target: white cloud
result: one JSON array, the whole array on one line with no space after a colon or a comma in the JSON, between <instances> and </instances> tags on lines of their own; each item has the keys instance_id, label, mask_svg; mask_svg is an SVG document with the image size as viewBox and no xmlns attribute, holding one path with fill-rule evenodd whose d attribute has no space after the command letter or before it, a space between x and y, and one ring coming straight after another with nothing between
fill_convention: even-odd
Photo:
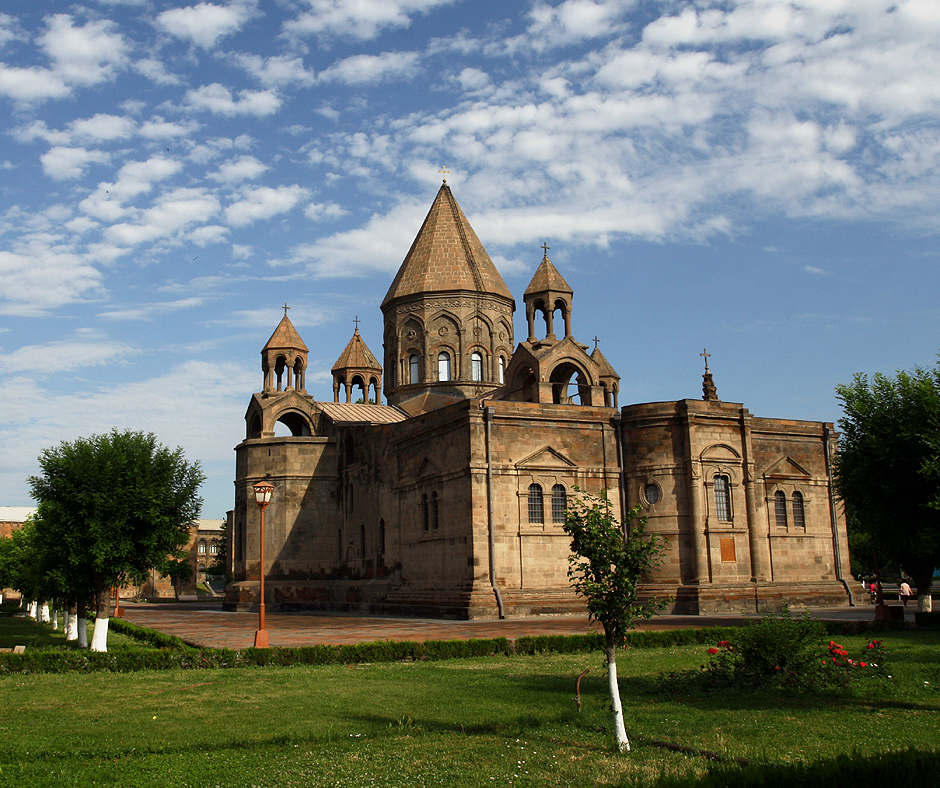
<instances>
[{"instance_id":1,"label":"white cloud","mask_svg":"<svg viewBox=\"0 0 940 788\"><path fill-rule=\"evenodd\" d=\"M226 220L233 226L242 226L289 211L308 194L308 190L298 185L273 188L269 187L254 187L243 189L241 193L241 199L229 205L225 210Z\"/></svg>"},{"instance_id":2,"label":"white cloud","mask_svg":"<svg viewBox=\"0 0 940 788\"><path fill-rule=\"evenodd\" d=\"M190 297L173 301L153 303L127 309L115 309L106 311L99 314L99 318L115 321L122 321L129 320L136 321L151 320L155 316L180 310L195 308L204 305L204 299L197 297Z\"/></svg>"},{"instance_id":3,"label":"white cloud","mask_svg":"<svg viewBox=\"0 0 940 788\"><path fill-rule=\"evenodd\" d=\"M115 25L108 20L92 21L79 28L73 25L71 16L67 14L55 14L47 18L47 30L39 40L53 62L56 73L67 83L73 85L94 85L109 79L126 64L128 57L128 46L121 34L113 32Z\"/></svg>"},{"instance_id":4,"label":"white cloud","mask_svg":"<svg viewBox=\"0 0 940 788\"><path fill-rule=\"evenodd\" d=\"M82 176L88 164L95 163L107 163L110 157L106 152L98 151L90 151L80 147L67 147L55 146L39 157L44 171L47 175L55 180L75 179Z\"/></svg>"},{"instance_id":5,"label":"white cloud","mask_svg":"<svg viewBox=\"0 0 940 788\"><path fill-rule=\"evenodd\" d=\"M305 0L309 9L285 24L285 30L292 35L317 35L349 37L364 40L373 39L386 29L410 26L412 15L427 12L437 7L450 4L454 0Z\"/></svg>"},{"instance_id":6,"label":"white cloud","mask_svg":"<svg viewBox=\"0 0 940 788\"><path fill-rule=\"evenodd\" d=\"M266 58L257 55L245 54L236 54L234 58L247 72L264 86L268 88L280 88L290 85L312 85L315 81L314 71L305 69L302 57L291 55L285 55Z\"/></svg>"},{"instance_id":7,"label":"white cloud","mask_svg":"<svg viewBox=\"0 0 940 788\"><path fill-rule=\"evenodd\" d=\"M349 212L337 203L310 203L305 207L304 212L305 216L314 221L320 221L324 219L328 219L337 218L347 214Z\"/></svg>"},{"instance_id":8,"label":"white cloud","mask_svg":"<svg viewBox=\"0 0 940 788\"><path fill-rule=\"evenodd\" d=\"M257 91L241 90L234 98L230 90L217 82L187 92L185 99L187 105L195 109L206 110L216 114L227 116L249 115L263 117L278 111L282 101L274 90Z\"/></svg>"},{"instance_id":9,"label":"white cloud","mask_svg":"<svg viewBox=\"0 0 940 788\"><path fill-rule=\"evenodd\" d=\"M148 139L171 139L192 136L200 127L196 121L166 121L162 116L155 116L140 125L139 135Z\"/></svg>"},{"instance_id":10,"label":"white cloud","mask_svg":"<svg viewBox=\"0 0 940 788\"><path fill-rule=\"evenodd\" d=\"M174 36L189 41L205 49L211 49L219 39L237 33L255 13L254 3L237 2L226 5L202 2L196 5L171 9L159 14L156 19L157 26Z\"/></svg>"},{"instance_id":11,"label":"white cloud","mask_svg":"<svg viewBox=\"0 0 940 788\"><path fill-rule=\"evenodd\" d=\"M46 29L36 40L51 62L50 68L11 66L0 62L0 93L20 102L31 103L70 96L75 87L95 85L111 79L128 61L128 46L121 34L113 32L114 24L106 20L90 22L81 27L75 27L71 15L59 13L46 17Z\"/></svg>"},{"instance_id":12,"label":"white cloud","mask_svg":"<svg viewBox=\"0 0 940 788\"><path fill-rule=\"evenodd\" d=\"M102 275L86 257L61 240L47 234L35 234L16 241L10 250L0 250L0 314L28 316L38 316L57 308L98 294L102 286Z\"/></svg>"},{"instance_id":13,"label":"white cloud","mask_svg":"<svg viewBox=\"0 0 940 788\"><path fill-rule=\"evenodd\" d=\"M133 246L162 238L178 236L193 224L202 224L218 212L219 208L218 198L204 189L178 188L159 196L150 208L137 212L137 221L119 223L108 227L105 232L106 239L119 246Z\"/></svg>"},{"instance_id":14,"label":"white cloud","mask_svg":"<svg viewBox=\"0 0 940 788\"><path fill-rule=\"evenodd\" d=\"M71 339L50 342L42 345L23 346L12 352L4 354L0 352L0 372L5 375L28 372L33 376L40 377L59 374L81 368L106 364L115 362L135 352L131 345L121 342L115 342L95 331L80 331Z\"/></svg>"},{"instance_id":15,"label":"white cloud","mask_svg":"<svg viewBox=\"0 0 940 788\"><path fill-rule=\"evenodd\" d=\"M99 113L90 118L75 120L68 125L73 134L83 139L98 142L112 141L127 138L133 135L136 129L136 122L132 119L122 116Z\"/></svg>"},{"instance_id":16,"label":"white cloud","mask_svg":"<svg viewBox=\"0 0 940 788\"><path fill-rule=\"evenodd\" d=\"M339 61L320 73L318 78L322 81L333 81L349 84L367 84L412 78L418 73L419 57L415 52L386 52L379 55L355 55Z\"/></svg>"},{"instance_id":17,"label":"white cloud","mask_svg":"<svg viewBox=\"0 0 940 788\"><path fill-rule=\"evenodd\" d=\"M208 174L210 178L225 184L232 184L246 180L254 180L270 168L253 156L241 156L222 164L216 172Z\"/></svg>"}]
</instances>

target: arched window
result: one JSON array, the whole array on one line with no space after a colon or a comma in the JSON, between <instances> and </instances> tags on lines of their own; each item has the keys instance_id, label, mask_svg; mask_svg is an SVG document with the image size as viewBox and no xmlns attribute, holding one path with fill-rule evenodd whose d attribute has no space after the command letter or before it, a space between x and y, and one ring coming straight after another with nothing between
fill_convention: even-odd
<instances>
[{"instance_id":1,"label":"arched window","mask_svg":"<svg viewBox=\"0 0 940 788\"><path fill-rule=\"evenodd\" d=\"M210 544L209 548L209 552L214 555L218 553L218 543L214 541Z\"/></svg>"},{"instance_id":2,"label":"arched window","mask_svg":"<svg viewBox=\"0 0 940 788\"><path fill-rule=\"evenodd\" d=\"M409 384L416 384L420 382L419 375L419 358L417 354L411 354L409 358Z\"/></svg>"},{"instance_id":3,"label":"arched window","mask_svg":"<svg viewBox=\"0 0 940 788\"><path fill-rule=\"evenodd\" d=\"M471 355L471 381L483 381L483 355L479 352L473 352Z\"/></svg>"},{"instance_id":4,"label":"arched window","mask_svg":"<svg viewBox=\"0 0 940 788\"><path fill-rule=\"evenodd\" d=\"M805 520L804 501L803 494L799 491L794 491L792 495L793 519L793 523L795 528L805 529Z\"/></svg>"},{"instance_id":5,"label":"arched window","mask_svg":"<svg viewBox=\"0 0 940 788\"><path fill-rule=\"evenodd\" d=\"M505 384L505 370L506 364L504 356L500 356L498 362L498 382L501 384Z\"/></svg>"},{"instance_id":6,"label":"arched window","mask_svg":"<svg viewBox=\"0 0 940 788\"><path fill-rule=\"evenodd\" d=\"M423 527L423 531L428 532L430 522L429 515L429 502L427 494L422 494L422 509Z\"/></svg>"},{"instance_id":7,"label":"arched window","mask_svg":"<svg viewBox=\"0 0 940 788\"><path fill-rule=\"evenodd\" d=\"M555 484L552 489L552 523L564 523L566 519L566 491L564 486L560 484Z\"/></svg>"},{"instance_id":8,"label":"arched window","mask_svg":"<svg viewBox=\"0 0 940 788\"><path fill-rule=\"evenodd\" d=\"M730 480L728 476L722 475L718 475L714 477L714 493L715 513L718 521L731 522L731 507Z\"/></svg>"},{"instance_id":9,"label":"arched window","mask_svg":"<svg viewBox=\"0 0 940 788\"><path fill-rule=\"evenodd\" d=\"M786 496L784 492L777 490L774 495L775 513L776 524L778 527L785 528L787 527L787 507Z\"/></svg>"},{"instance_id":10,"label":"arched window","mask_svg":"<svg viewBox=\"0 0 940 788\"><path fill-rule=\"evenodd\" d=\"M530 484L528 494L528 523L544 523L543 489L539 484Z\"/></svg>"},{"instance_id":11,"label":"arched window","mask_svg":"<svg viewBox=\"0 0 940 788\"><path fill-rule=\"evenodd\" d=\"M446 351L441 351L438 356L438 377L439 381L451 381L451 355Z\"/></svg>"},{"instance_id":12,"label":"arched window","mask_svg":"<svg viewBox=\"0 0 940 788\"><path fill-rule=\"evenodd\" d=\"M199 541L198 546L198 553L201 554L205 554L206 552L206 543L203 541Z\"/></svg>"},{"instance_id":13,"label":"arched window","mask_svg":"<svg viewBox=\"0 0 940 788\"><path fill-rule=\"evenodd\" d=\"M430 503L431 507L430 516L432 530L437 530L439 526L439 518L438 495L435 490L431 495L431 499Z\"/></svg>"}]
</instances>

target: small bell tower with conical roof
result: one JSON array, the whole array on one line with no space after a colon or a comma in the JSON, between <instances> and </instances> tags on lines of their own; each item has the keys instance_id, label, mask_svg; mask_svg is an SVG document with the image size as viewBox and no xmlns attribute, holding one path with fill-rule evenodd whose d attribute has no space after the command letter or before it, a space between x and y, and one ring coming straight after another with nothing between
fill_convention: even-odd
<instances>
[{"instance_id":1,"label":"small bell tower with conical roof","mask_svg":"<svg viewBox=\"0 0 940 788\"><path fill-rule=\"evenodd\" d=\"M332 368L334 402L340 402L340 390L345 388L345 402L350 404L353 390L357 385L362 388L364 404L380 404L379 398L382 385L382 367L359 334L358 325L359 321L356 317L356 325L353 336Z\"/></svg>"},{"instance_id":2,"label":"small bell tower with conical roof","mask_svg":"<svg viewBox=\"0 0 940 788\"><path fill-rule=\"evenodd\" d=\"M544 317L546 328L545 342L550 343L556 341L553 322L554 311L560 311L564 322L564 337L571 337L571 314L573 298L573 291L548 257L547 252L550 247L543 243L543 258L524 294L524 298L528 328L528 343L537 343L535 331L535 315L540 312Z\"/></svg>"},{"instance_id":3,"label":"small bell tower with conical roof","mask_svg":"<svg viewBox=\"0 0 940 788\"><path fill-rule=\"evenodd\" d=\"M285 314L272 335L261 351L264 380L262 395L268 395L273 392L292 390L305 393L305 372L307 364L308 349L286 314L289 308L285 303L283 307Z\"/></svg>"}]
</instances>

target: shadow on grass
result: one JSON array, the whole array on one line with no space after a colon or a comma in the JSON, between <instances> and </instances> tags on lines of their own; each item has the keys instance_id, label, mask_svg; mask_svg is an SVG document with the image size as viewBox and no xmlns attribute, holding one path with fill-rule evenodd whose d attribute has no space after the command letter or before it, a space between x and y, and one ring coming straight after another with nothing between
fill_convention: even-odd
<instances>
[{"instance_id":1,"label":"shadow on grass","mask_svg":"<svg viewBox=\"0 0 940 788\"><path fill-rule=\"evenodd\" d=\"M940 769L940 752L914 749L870 755L855 753L801 764L750 764L743 766L720 764L711 766L704 777L668 778L653 783L649 788L776 788L781 785L790 788L816 788L827 785L854 786L871 785L895 788L919 788L933 784Z\"/></svg>"}]
</instances>

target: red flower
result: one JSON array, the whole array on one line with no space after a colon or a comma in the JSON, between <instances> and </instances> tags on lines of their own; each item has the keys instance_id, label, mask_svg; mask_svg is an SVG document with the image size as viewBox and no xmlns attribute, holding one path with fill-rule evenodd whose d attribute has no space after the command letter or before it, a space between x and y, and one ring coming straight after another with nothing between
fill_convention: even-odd
<instances>
[{"instance_id":1,"label":"red flower","mask_svg":"<svg viewBox=\"0 0 940 788\"><path fill-rule=\"evenodd\" d=\"M712 647L708 649L708 654L714 655L713 654L718 654L718 649L713 647Z\"/></svg>"},{"instance_id":2,"label":"red flower","mask_svg":"<svg viewBox=\"0 0 940 788\"><path fill-rule=\"evenodd\" d=\"M859 667L867 667L867 663L862 661L861 660L858 664Z\"/></svg>"}]
</instances>

